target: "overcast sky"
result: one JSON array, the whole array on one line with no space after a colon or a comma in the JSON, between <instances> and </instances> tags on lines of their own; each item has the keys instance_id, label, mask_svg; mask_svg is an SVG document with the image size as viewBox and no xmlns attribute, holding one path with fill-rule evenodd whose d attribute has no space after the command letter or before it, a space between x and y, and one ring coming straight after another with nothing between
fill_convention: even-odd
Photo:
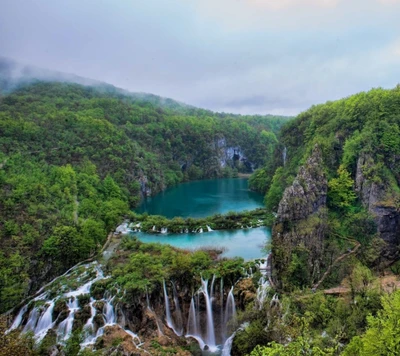
<instances>
[{"instance_id":1,"label":"overcast sky","mask_svg":"<svg viewBox=\"0 0 400 356\"><path fill-rule=\"evenodd\" d=\"M248 113L296 114L314 104L336 99L374 87L393 87L400 82L400 0L0 0L0 56L9 57L21 62L49 69L67 72L107 82L125 89L156 94L217 111Z\"/></svg>"}]
</instances>

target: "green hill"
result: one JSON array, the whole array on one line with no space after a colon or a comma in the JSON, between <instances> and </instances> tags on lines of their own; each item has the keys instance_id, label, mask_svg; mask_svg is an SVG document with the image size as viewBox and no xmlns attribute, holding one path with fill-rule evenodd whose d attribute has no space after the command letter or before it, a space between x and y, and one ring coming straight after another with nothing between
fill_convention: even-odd
<instances>
[{"instance_id":1,"label":"green hill","mask_svg":"<svg viewBox=\"0 0 400 356\"><path fill-rule=\"evenodd\" d=\"M288 118L269 116L239 116L215 113L182 105L174 101L153 96L127 95L121 91L63 83L38 82L20 88L0 98L0 299L1 311L7 310L29 293L38 289L42 283L96 252L129 209L136 206L142 196L156 193L172 185L189 180L233 175L239 172L251 172L253 167L262 166L272 153L276 140L275 134Z\"/></svg>"}]
</instances>

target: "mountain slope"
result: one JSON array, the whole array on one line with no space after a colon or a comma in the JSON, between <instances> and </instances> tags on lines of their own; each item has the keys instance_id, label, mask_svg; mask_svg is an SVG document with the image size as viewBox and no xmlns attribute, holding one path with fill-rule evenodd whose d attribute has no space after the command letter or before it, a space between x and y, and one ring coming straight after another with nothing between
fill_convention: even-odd
<instances>
[{"instance_id":1,"label":"mountain slope","mask_svg":"<svg viewBox=\"0 0 400 356\"><path fill-rule=\"evenodd\" d=\"M137 205L141 196L154 194L173 184L193 179L230 176L239 171L248 172L264 163L272 153L276 140L275 133L288 118L268 116L238 116L212 113L208 111L179 106L173 109L133 96L75 84L38 82L20 88L0 98L0 299L1 311L5 311L27 294L35 290L45 281L62 272L75 263L96 253L104 242L108 232L113 230L130 208Z\"/></svg>"},{"instance_id":2,"label":"mountain slope","mask_svg":"<svg viewBox=\"0 0 400 356\"><path fill-rule=\"evenodd\" d=\"M277 281L287 288L315 283L337 255L352 247L343 242L343 238L356 239L363 245L358 257L368 266L397 261L399 254L400 230L399 198L400 170L400 86L392 90L374 89L366 93L360 93L344 99L312 107L282 128L280 139L280 146L276 148L274 161L254 175L253 181L264 182L266 190L266 203L270 210L279 212L273 234L273 248L276 254L274 260ZM327 210L325 222L315 216L309 221L310 216L295 220L297 200L304 200L306 205L311 204L317 196L306 188L312 184L322 184L319 177L307 183L301 176L301 170L308 169L308 161L312 155L316 146L321 156L319 168L326 178L327 200L325 207ZM296 230L296 239L291 244L293 249L285 259L286 263L279 261L280 251L290 252L282 239L285 234L292 234ZM330 281L339 281L345 271L337 268ZM320 243L316 241L322 241L323 247L315 254L314 246ZM304 191L306 195L292 194L289 198L288 191ZM283 218L282 211L285 211L285 220L293 222L290 224L281 224ZM283 165L282 153L284 149L287 154L286 161ZM264 179L270 172L274 172L273 179ZM300 281L297 277L301 274L308 276ZM306 242L311 236L315 236L310 243ZM321 223L326 227L321 230Z\"/></svg>"}]
</instances>

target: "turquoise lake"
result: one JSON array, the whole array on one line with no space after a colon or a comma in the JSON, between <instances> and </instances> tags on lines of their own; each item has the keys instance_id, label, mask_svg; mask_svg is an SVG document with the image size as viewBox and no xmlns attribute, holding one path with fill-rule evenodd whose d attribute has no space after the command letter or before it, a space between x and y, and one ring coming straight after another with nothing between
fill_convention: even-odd
<instances>
[{"instance_id":1,"label":"turquoise lake","mask_svg":"<svg viewBox=\"0 0 400 356\"><path fill-rule=\"evenodd\" d=\"M145 199L136 211L141 213L146 212L153 215L163 215L169 218L177 216L198 218L218 214L224 214L230 211L237 211L252 210L263 206L263 196L248 189L248 179L229 178L227 179L219 179L189 182L171 188L153 197ZM144 242L157 242L169 244L178 248L194 250L206 247L217 248L222 248L224 252L221 256L228 257L242 256L245 260L262 257L267 253L261 249L270 238L270 229L265 227L234 230L222 230L199 233L163 234L131 233Z\"/></svg>"},{"instance_id":2,"label":"turquoise lake","mask_svg":"<svg viewBox=\"0 0 400 356\"><path fill-rule=\"evenodd\" d=\"M252 210L260 207L264 207L262 194L248 190L248 180L237 178L228 178L224 179L218 179L188 182L172 187L157 195L143 200L137 211L141 213L146 212L152 215L162 215L171 218L176 216L197 218L210 216L216 214L224 214L230 211L237 211Z\"/></svg>"}]
</instances>

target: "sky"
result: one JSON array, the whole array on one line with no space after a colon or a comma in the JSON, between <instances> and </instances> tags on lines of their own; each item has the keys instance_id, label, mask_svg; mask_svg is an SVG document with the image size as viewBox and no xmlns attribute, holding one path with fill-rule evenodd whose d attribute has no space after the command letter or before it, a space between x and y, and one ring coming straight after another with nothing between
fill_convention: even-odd
<instances>
[{"instance_id":1,"label":"sky","mask_svg":"<svg viewBox=\"0 0 400 356\"><path fill-rule=\"evenodd\" d=\"M376 87L392 88L400 82L400 0L0 0L0 55L43 68L65 72L106 82L131 91L152 93L211 110L247 114L272 114L295 115L313 105L340 98Z\"/></svg>"}]
</instances>

